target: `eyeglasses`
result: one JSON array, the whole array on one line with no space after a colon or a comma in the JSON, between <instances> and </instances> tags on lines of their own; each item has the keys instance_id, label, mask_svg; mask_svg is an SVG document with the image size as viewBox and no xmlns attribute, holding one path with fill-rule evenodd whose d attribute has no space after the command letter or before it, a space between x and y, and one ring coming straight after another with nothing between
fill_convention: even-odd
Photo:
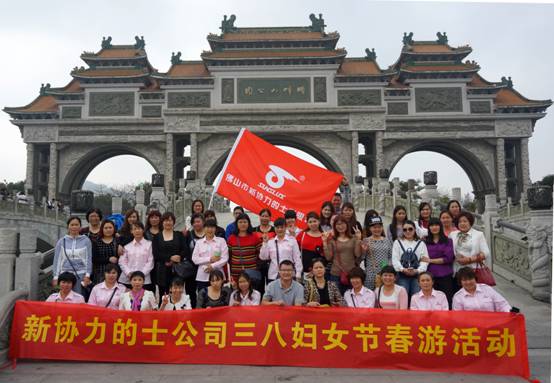
<instances>
[{"instance_id":1,"label":"eyeglasses","mask_svg":"<svg viewBox=\"0 0 554 383\"><path fill-rule=\"evenodd\" d=\"M403 228L403 232L411 232L415 230L411 227L407 227L409 228Z\"/></svg>"},{"instance_id":2,"label":"eyeglasses","mask_svg":"<svg viewBox=\"0 0 554 383\"><path fill-rule=\"evenodd\" d=\"M289 273L289 272L291 273L295 270L291 269L280 269L280 272L284 272Z\"/></svg>"}]
</instances>

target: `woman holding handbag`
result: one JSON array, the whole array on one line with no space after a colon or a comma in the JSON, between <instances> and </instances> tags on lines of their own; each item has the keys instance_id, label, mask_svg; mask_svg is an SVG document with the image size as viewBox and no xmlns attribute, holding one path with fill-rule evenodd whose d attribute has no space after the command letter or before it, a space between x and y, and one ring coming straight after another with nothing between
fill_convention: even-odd
<instances>
[{"instance_id":1,"label":"woman holding handbag","mask_svg":"<svg viewBox=\"0 0 554 383\"><path fill-rule=\"evenodd\" d=\"M67 220L68 233L56 242L53 264L53 275L52 286L58 285L58 276L64 272L69 272L75 275L77 281L72 287L74 291L82 295L88 295L86 291L92 283L91 279L92 269L92 245L90 239L85 235L80 235L81 221L79 217L73 216Z\"/></svg>"},{"instance_id":2,"label":"woman holding handbag","mask_svg":"<svg viewBox=\"0 0 554 383\"><path fill-rule=\"evenodd\" d=\"M350 282L348 278L348 273L359 264L362 253L361 240L361 232L357 227L354 229L355 235L352 236L348 220L342 216L338 216L333 223L333 237L331 240L329 233L323 233L323 246L325 257L327 260L332 262L330 280L337 284L342 295L350 286Z\"/></svg>"},{"instance_id":3,"label":"woman holding handbag","mask_svg":"<svg viewBox=\"0 0 554 383\"><path fill-rule=\"evenodd\" d=\"M454 265L454 273L456 274L461 268L466 266L475 269L480 269L476 273L478 283L485 283L492 286L496 285L491 273L484 263L485 259L490 258L490 251L487 242L483 233L472 228L475 221L474 215L466 211L462 211L458 216L458 227L459 231L451 233L450 236L453 242L455 258Z\"/></svg>"},{"instance_id":4,"label":"woman holding handbag","mask_svg":"<svg viewBox=\"0 0 554 383\"><path fill-rule=\"evenodd\" d=\"M190 258L190 254L183 235L180 231L174 230L175 221L176 219L173 213L167 212L161 216L161 232L157 235L153 237L152 246L154 261L154 266L152 282L158 286L160 300L164 295L168 294L171 280L176 276L179 269L174 267Z\"/></svg>"},{"instance_id":5,"label":"woman holding handbag","mask_svg":"<svg viewBox=\"0 0 554 383\"><path fill-rule=\"evenodd\" d=\"M381 281L379 273L384 266L391 264L392 250L392 242L385 237L382 219L378 216L368 218L366 225L365 231L369 233L370 235L362 241L362 247L364 251L363 256L366 277L363 285L372 290L381 285Z\"/></svg>"}]
</instances>

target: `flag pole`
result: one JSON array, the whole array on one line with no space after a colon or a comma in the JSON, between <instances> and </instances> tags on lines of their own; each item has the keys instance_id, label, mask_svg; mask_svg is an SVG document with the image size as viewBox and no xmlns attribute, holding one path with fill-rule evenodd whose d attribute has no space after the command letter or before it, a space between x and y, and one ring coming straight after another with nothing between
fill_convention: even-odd
<instances>
[{"instance_id":1,"label":"flag pole","mask_svg":"<svg viewBox=\"0 0 554 383\"><path fill-rule=\"evenodd\" d=\"M208 207L208 210L210 210L213 202L214 197L219 187L224 174L233 155L243 134L246 130L246 128L242 128L239 133L234 143L228 156L221 172L221 176L217 182L212 193Z\"/></svg>"}]
</instances>

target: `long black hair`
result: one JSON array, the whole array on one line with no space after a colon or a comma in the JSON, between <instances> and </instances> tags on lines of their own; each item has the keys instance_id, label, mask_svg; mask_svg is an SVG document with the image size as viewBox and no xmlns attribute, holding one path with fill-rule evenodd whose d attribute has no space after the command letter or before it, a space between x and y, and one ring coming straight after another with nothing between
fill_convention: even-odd
<instances>
[{"instance_id":1,"label":"long black hair","mask_svg":"<svg viewBox=\"0 0 554 383\"><path fill-rule=\"evenodd\" d=\"M365 214L363 225L363 235L364 237L368 237L371 235L369 227L370 221L371 223L371 218L375 217L379 217L379 213L375 210L373 209L369 209ZM384 237L384 232L383 235Z\"/></svg>"},{"instance_id":2,"label":"long black hair","mask_svg":"<svg viewBox=\"0 0 554 383\"><path fill-rule=\"evenodd\" d=\"M331 220L333 216L335 213L335 209L331 201L324 201L321 207L320 214L320 224L323 225L327 225L331 226ZM324 217L322 212L325 207L329 207L331 211L331 215L328 219Z\"/></svg>"},{"instance_id":3,"label":"long black hair","mask_svg":"<svg viewBox=\"0 0 554 383\"><path fill-rule=\"evenodd\" d=\"M394 209L393 212L392 221L389 227L391 234L391 240L393 241L397 239L397 229L398 221L397 223L396 215L398 211L403 210L406 214L406 218L405 223L408 219L407 215L407 211L405 207L401 205L397 205Z\"/></svg>"},{"instance_id":4,"label":"long black hair","mask_svg":"<svg viewBox=\"0 0 554 383\"><path fill-rule=\"evenodd\" d=\"M443 226L439 218L431 217L429 221L428 229L429 231L425 241L427 243L425 244L433 245L435 244L433 239L434 235L430 232L430 227L434 225L438 225L440 227L439 234L439 239L438 243L447 244L448 244L448 237L445 235Z\"/></svg>"},{"instance_id":5,"label":"long black hair","mask_svg":"<svg viewBox=\"0 0 554 383\"><path fill-rule=\"evenodd\" d=\"M430 213L429 219L431 217L432 213L432 207L430 203L426 202L421 202L419 205L418 209L419 213L418 222L420 225L423 220L422 215L421 217L421 212L425 207L429 207Z\"/></svg>"}]
</instances>

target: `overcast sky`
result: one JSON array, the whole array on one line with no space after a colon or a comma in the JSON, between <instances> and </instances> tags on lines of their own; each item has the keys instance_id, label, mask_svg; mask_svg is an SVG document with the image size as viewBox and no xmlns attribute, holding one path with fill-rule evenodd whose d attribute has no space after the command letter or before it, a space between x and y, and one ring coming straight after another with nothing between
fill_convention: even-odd
<instances>
[{"instance_id":1,"label":"overcast sky","mask_svg":"<svg viewBox=\"0 0 554 383\"><path fill-rule=\"evenodd\" d=\"M532 100L554 98L554 81L550 68L553 62L554 6L550 4L485 4L481 3L336 1L323 0L313 1L284 0L276 1L158 1L108 1L98 0L92 3L69 1L24 1L0 3L0 47L2 51L0 66L2 77L0 89L0 106L21 106L30 102L37 96L41 83L49 82L53 87L64 86L71 80L70 73L72 67L86 65L78 58L83 51L98 51L103 36L113 36L113 44L133 44L135 34L144 36L150 62L162 72L170 67L171 51L181 51L183 59L198 59L202 50L210 50L205 37L210 33L218 33L223 14L237 14L236 26L302 26L310 24L308 17L309 13L323 13L328 31L338 31L341 37L337 46L346 48L350 57L363 56L365 47L375 48L378 62L383 69L395 62L400 53L403 32L414 32L414 40L435 40L437 31L446 31L452 46L470 44L474 50L468 59L477 61L481 67L480 74L490 81L500 81L500 76L511 76L516 89ZM458 165L440 155L425 152L407 155L395 168L392 175L402 178L421 178L424 170L439 170L439 187L445 190L461 185L465 193L472 190L468 178ZM15 181L24 179L26 151L18 129L10 123L7 113L0 113L0 179ZM531 179L535 181L554 171L551 152L554 141L554 110L550 109L550 115L536 123L534 136L530 141L530 157ZM94 170L89 179L108 184L121 184L150 178L152 170L144 160L119 159L104 163ZM115 166L127 168L124 172L116 171ZM122 179L121 174L127 174L129 179Z\"/></svg>"}]
</instances>

